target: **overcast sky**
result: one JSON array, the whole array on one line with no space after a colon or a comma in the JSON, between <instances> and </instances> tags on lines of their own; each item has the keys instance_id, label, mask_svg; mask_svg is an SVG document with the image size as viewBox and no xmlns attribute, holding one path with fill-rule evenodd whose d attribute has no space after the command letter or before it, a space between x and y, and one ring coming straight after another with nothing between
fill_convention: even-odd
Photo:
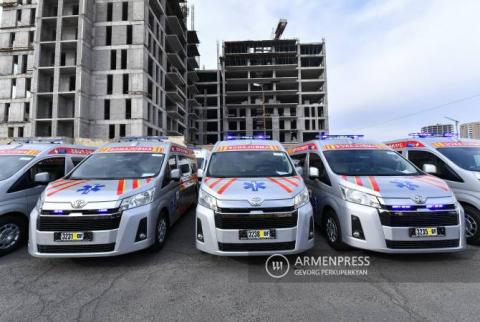
<instances>
[{"instance_id":1,"label":"overcast sky","mask_svg":"<svg viewBox=\"0 0 480 322\"><path fill-rule=\"evenodd\" d=\"M272 29L280 18L288 18L288 24L283 38L298 38L304 42L326 40L327 52L328 91L331 133L361 133L381 139L393 138L418 131L422 125L446 121L444 116L449 116L463 122L480 121L480 0L391 0L387 1L331 0L189 0L195 7L195 29L199 31L201 59L201 66L216 68L217 50L217 41L271 38ZM475 95L479 96L423 113L418 111L439 106Z\"/></svg>"}]
</instances>

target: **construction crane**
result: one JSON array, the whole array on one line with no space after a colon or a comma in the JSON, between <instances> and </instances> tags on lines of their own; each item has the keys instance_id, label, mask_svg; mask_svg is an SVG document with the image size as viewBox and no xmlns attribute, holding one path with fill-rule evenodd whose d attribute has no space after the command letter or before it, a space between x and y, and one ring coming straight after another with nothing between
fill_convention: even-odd
<instances>
[{"instance_id":1,"label":"construction crane","mask_svg":"<svg viewBox=\"0 0 480 322\"><path fill-rule=\"evenodd\" d=\"M449 120L454 122L455 124L456 134L459 135L460 135L459 132L459 125L460 121L447 116L444 117Z\"/></svg>"},{"instance_id":2,"label":"construction crane","mask_svg":"<svg viewBox=\"0 0 480 322\"><path fill-rule=\"evenodd\" d=\"M276 29L274 33L274 40L279 40L283 33L286 27L288 22L287 19L280 19L277 25Z\"/></svg>"}]
</instances>

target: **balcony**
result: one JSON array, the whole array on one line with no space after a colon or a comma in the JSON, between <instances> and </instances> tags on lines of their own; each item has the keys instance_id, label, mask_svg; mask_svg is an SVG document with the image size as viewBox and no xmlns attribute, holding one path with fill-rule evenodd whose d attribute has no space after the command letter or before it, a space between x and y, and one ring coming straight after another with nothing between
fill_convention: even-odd
<instances>
[{"instance_id":1,"label":"balcony","mask_svg":"<svg viewBox=\"0 0 480 322\"><path fill-rule=\"evenodd\" d=\"M167 16L167 21L169 29L174 33L183 37L185 30L182 24L177 16Z\"/></svg>"},{"instance_id":2,"label":"balcony","mask_svg":"<svg viewBox=\"0 0 480 322\"><path fill-rule=\"evenodd\" d=\"M167 53L168 61L177 68L180 69L186 69L186 67L183 61L178 54L174 53Z\"/></svg>"},{"instance_id":3,"label":"balcony","mask_svg":"<svg viewBox=\"0 0 480 322\"><path fill-rule=\"evenodd\" d=\"M166 41L168 45L171 52L177 52L185 50L177 35L172 34L170 35L166 35Z\"/></svg>"},{"instance_id":4,"label":"balcony","mask_svg":"<svg viewBox=\"0 0 480 322\"><path fill-rule=\"evenodd\" d=\"M185 81L182 75L176 68L170 68L169 72L166 73L167 77L170 81L171 82L176 85L185 84Z\"/></svg>"},{"instance_id":5,"label":"balcony","mask_svg":"<svg viewBox=\"0 0 480 322\"><path fill-rule=\"evenodd\" d=\"M187 30L187 42L190 44L199 44L200 42L198 36L197 31L193 30L189 30L188 32Z\"/></svg>"},{"instance_id":6,"label":"balcony","mask_svg":"<svg viewBox=\"0 0 480 322\"><path fill-rule=\"evenodd\" d=\"M197 57L188 57L187 60L187 65L188 69L192 70L195 69L199 68L199 65Z\"/></svg>"}]
</instances>

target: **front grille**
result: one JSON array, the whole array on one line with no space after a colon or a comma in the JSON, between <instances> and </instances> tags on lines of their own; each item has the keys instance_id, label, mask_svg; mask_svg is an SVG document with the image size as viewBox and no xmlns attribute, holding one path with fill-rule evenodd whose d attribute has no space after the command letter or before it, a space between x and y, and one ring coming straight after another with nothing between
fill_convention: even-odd
<instances>
[{"instance_id":1,"label":"front grille","mask_svg":"<svg viewBox=\"0 0 480 322\"><path fill-rule=\"evenodd\" d=\"M118 229L121 219L121 213L115 213L117 214L105 215L90 215L70 216L66 215L46 216L39 216L37 224L37 229L40 231L56 231L60 232L65 231L85 231L108 230Z\"/></svg>"},{"instance_id":2,"label":"front grille","mask_svg":"<svg viewBox=\"0 0 480 322\"><path fill-rule=\"evenodd\" d=\"M380 218L382 225L386 226L395 227L416 227L447 226L458 225L459 220L458 217L458 213L455 211L439 211L437 212L380 212Z\"/></svg>"},{"instance_id":3,"label":"front grille","mask_svg":"<svg viewBox=\"0 0 480 322\"><path fill-rule=\"evenodd\" d=\"M217 228L224 229L256 229L279 228L290 228L296 226L298 217L297 212L292 213L278 214L235 214L215 213L215 224Z\"/></svg>"},{"instance_id":4,"label":"front grille","mask_svg":"<svg viewBox=\"0 0 480 322\"><path fill-rule=\"evenodd\" d=\"M249 213L253 211L262 211L265 213L286 212L292 212L295 210L294 206L290 206L292 207L283 207L263 208L219 208L218 212L223 213L236 213L234 214L241 213Z\"/></svg>"},{"instance_id":5,"label":"front grille","mask_svg":"<svg viewBox=\"0 0 480 322\"><path fill-rule=\"evenodd\" d=\"M246 251L252 252L259 251L278 251L291 250L295 249L295 241L290 242L268 243L218 243L219 251L228 251L232 252L239 251L237 252Z\"/></svg>"},{"instance_id":6,"label":"front grille","mask_svg":"<svg viewBox=\"0 0 480 322\"><path fill-rule=\"evenodd\" d=\"M36 245L39 253L53 253L57 254L62 253L92 253L109 252L114 251L115 243L108 244L101 244L67 245Z\"/></svg>"},{"instance_id":7,"label":"front grille","mask_svg":"<svg viewBox=\"0 0 480 322\"><path fill-rule=\"evenodd\" d=\"M420 241L422 240L414 241L398 241L386 240L386 244L387 248L394 249L424 249L447 248L453 248L459 246L459 239L454 239L452 240L426 240Z\"/></svg>"}]
</instances>

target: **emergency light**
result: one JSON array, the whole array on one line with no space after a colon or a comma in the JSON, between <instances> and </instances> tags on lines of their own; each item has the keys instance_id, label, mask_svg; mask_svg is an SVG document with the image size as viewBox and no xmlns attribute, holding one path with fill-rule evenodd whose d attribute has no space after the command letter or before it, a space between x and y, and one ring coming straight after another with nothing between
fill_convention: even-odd
<instances>
[{"instance_id":1,"label":"emergency light","mask_svg":"<svg viewBox=\"0 0 480 322\"><path fill-rule=\"evenodd\" d=\"M29 137L25 138L16 138L12 140L9 144L19 143L22 144L64 144L65 142L65 138L61 137L43 138L45 137Z\"/></svg>"},{"instance_id":2,"label":"emergency light","mask_svg":"<svg viewBox=\"0 0 480 322\"><path fill-rule=\"evenodd\" d=\"M410 137L419 138L440 137L457 137L457 134L449 132L443 133L436 133L423 132L419 133L409 133L409 134Z\"/></svg>"},{"instance_id":3,"label":"emergency light","mask_svg":"<svg viewBox=\"0 0 480 322\"><path fill-rule=\"evenodd\" d=\"M226 137L225 135L225 140L229 141L230 140L268 140L272 138L268 135L264 135L248 136L241 136L227 135Z\"/></svg>"},{"instance_id":4,"label":"emergency light","mask_svg":"<svg viewBox=\"0 0 480 322\"><path fill-rule=\"evenodd\" d=\"M359 139L364 137L364 135L350 134L339 135L323 134L324 133L317 135L316 138L321 140L334 139L354 139Z\"/></svg>"},{"instance_id":5,"label":"emergency light","mask_svg":"<svg viewBox=\"0 0 480 322\"><path fill-rule=\"evenodd\" d=\"M130 137L125 137L118 139L118 142L125 142L144 141L154 141L165 142L169 140L170 139L166 136L128 136Z\"/></svg>"}]
</instances>

